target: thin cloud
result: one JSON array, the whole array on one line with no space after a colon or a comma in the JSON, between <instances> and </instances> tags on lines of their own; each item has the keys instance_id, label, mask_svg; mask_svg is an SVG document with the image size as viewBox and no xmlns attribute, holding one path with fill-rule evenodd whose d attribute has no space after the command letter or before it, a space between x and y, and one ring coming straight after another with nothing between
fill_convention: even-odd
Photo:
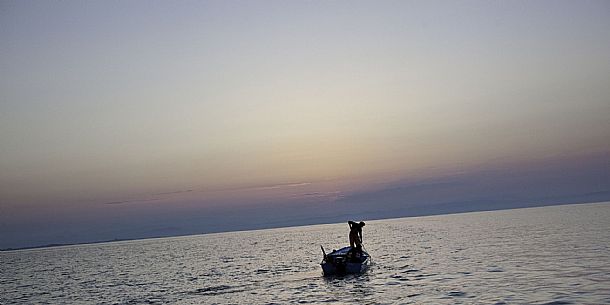
<instances>
[{"instance_id":1,"label":"thin cloud","mask_svg":"<svg viewBox=\"0 0 610 305\"><path fill-rule=\"evenodd\" d=\"M187 189L189 190L183 190L167 192L152 194L155 195L170 195L184 193L192 192L193 190L191 189Z\"/></svg>"},{"instance_id":2,"label":"thin cloud","mask_svg":"<svg viewBox=\"0 0 610 305\"><path fill-rule=\"evenodd\" d=\"M108 202L104 202L101 204L110 205L114 205L127 204L145 202L157 201L163 199L165 199L174 195L192 192L192 189L185 190L172 191L168 192L156 193L137 198L122 200L112 201Z\"/></svg>"},{"instance_id":3,"label":"thin cloud","mask_svg":"<svg viewBox=\"0 0 610 305\"><path fill-rule=\"evenodd\" d=\"M106 202L101 203L107 205L115 205L137 203L144 202L157 201L162 199L166 199L171 196L181 194L194 192L199 193L209 193L221 191L221 192L232 191L250 191L273 190L287 188L296 188L308 186L312 184L311 182L292 182L288 183L284 183L265 185L248 186L231 188L219 189L208 189L198 190L190 189L166 192L152 194L143 196L139 198ZM150 198L150 196L155 196L155 198Z\"/></svg>"},{"instance_id":4,"label":"thin cloud","mask_svg":"<svg viewBox=\"0 0 610 305\"><path fill-rule=\"evenodd\" d=\"M105 202L101 204L108 205L117 205L134 203L143 202L157 201L161 199L162 198L153 198L149 199L137 199L129 200L117 201Z\"/></svg>"},{"instance_id":5,"label":"thin cloud","mask_svg":"<svg viewBox=\"0 0 610 305\"><path fill-rule=\"evenodd\" d=\"M335 201L340 199L344 197L343 193L339 191L331 191L329 192L316 192L306 193L295 195L291 198L296 199L314 199L312 200L321 199L329 199Z\"/></svg>"},{"instance_id":6,"label":"thin cloud","mask_svg":"<svg viewBox=\"0 0 610 305\"><path fill-rule=\"evenodd\" d=\"M309 182L301 182L297 183L287 183L271 185L262 186L247 188L246 189L264 190L271 189L277 189L286 188L301 187L311 185L311 183Z\"/></svg>"},{"instance_id":7,"label":"thin cloud","mask_svg":"<svg viewBox=\"0 0 610 305\"><path fill-rule=\"evenodd\" d=\"M204 189L200 192L207 192L240 191L252 191L277 189L286 188L292 188L303 187L308 186L314 184L311 182L289 182L287 183L282 183L272 184L260 185L240 186L223 188L215 189Z\"/></svg>"}]
</instances>

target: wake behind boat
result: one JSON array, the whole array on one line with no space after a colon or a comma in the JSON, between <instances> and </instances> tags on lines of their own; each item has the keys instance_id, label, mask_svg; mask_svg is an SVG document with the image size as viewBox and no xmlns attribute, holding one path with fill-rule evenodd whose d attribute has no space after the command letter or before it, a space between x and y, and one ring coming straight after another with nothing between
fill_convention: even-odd
<instances>
[{"instance_id":1,"label":"wake behind boat","mask_svg":"<svg viewBox=\"0 0 610 305\"><path fill-rule=\"evenodd\" d=\"M334 275L340 275L361 273L367 270L371 262L371 258L369 254L363 250L361 250L348 246L337 250L335 250L328 254L326 254L323 247L321 247L324 255L321 265L323 272L325 276Z\"/></svg>"}]
</instances>

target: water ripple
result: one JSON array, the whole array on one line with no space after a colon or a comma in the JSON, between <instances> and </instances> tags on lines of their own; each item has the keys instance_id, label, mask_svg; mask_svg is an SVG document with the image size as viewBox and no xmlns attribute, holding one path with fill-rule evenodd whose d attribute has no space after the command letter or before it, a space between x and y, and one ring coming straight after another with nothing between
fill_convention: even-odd
<instances>
[{"instance_id":1,"label":"water ripple","mask_svg":"<svg viewBox=\"0 0 610 305\"><path fill-rule=\"evenodd\" d=\"M339 277L322 277L319 263L322 257L319 245L338 248L346 243L347 225L341 224L230 233L7 252L0 253L0 304L249 304L536 304L541 305L610 304L610 252L610 204L596 204L399 219L367 222L365 240L367 249L373 256L373 264L367 274Z\"/></svg>"}]
</instances>

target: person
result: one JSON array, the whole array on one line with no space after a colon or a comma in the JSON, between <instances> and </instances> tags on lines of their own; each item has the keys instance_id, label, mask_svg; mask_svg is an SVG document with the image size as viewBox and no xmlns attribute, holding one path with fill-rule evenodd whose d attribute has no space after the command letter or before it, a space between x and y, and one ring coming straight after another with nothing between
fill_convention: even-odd
<instances>
[{"instance_id":1,"label":"person","mask_svg":"<svg viewBox=\"0 0 610 305\"><path fill-rule=\"evenodd\" d=\"M355 222L350 220L348 224L350 228L349 238L350 246L353 250L355 248L361 251L362 247L362 229L365 225L366 224L362 221L358 223Z\"/></svg>"}]
</instances>

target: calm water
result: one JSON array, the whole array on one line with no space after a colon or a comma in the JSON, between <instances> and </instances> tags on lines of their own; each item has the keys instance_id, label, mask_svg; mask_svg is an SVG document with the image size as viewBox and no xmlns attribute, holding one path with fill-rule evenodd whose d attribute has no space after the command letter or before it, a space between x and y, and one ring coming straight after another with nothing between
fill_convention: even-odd
<instances>
[{"instance_id":1,"label":"calm water","mask_svg":"<svg viewBox=\"0 0 610 305\"><path fill-rule=\"evenodd\" d=\"M320 243L330 250L347 244L348 224L339 224L205 235L43 249L0 253L0 304L54 304L77 303L102 304L288 304L303 303L346 304L610 304L610 203L603 203L399 219L367 222L364 232L364 242L375 263L368 272L359 276L323 278L319 264L321 258Z\"/></svg>"}]
</instances>

